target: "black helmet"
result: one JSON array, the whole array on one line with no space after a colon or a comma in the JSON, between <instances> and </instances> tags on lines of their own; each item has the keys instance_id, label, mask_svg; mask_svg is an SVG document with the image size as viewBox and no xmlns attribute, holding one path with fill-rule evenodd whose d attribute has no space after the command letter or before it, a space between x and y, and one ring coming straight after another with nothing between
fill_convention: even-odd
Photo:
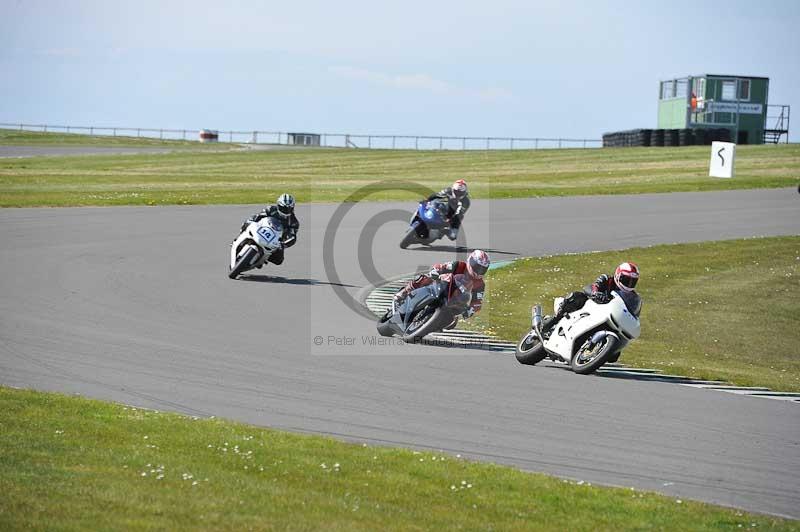
<instances>
[{"instance_id":1,"label":"black helmet","mask_svg":"<svg viewBox=\"0 0 800 532\"><path fill-rule=\"evenodd\" d=\"M284 217L289 217L293 212L295 205L295 199L291 194L285 193L281 194L277 200L277 208L280 215Z\"/></svg>"}]
</instances>

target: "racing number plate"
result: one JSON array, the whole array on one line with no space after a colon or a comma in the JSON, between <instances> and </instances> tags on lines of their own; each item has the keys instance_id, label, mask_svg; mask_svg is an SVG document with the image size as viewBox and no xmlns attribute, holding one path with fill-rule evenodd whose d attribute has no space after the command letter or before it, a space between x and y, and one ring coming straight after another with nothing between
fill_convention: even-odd
<instances>
[{"instance_id":1,"label":"racing number plate","mask_svg":"<svg viewBox=\"0 0 800 532\"><path fill-rule=\"evenodd\" d=\"M258 230L259 235L266 240L266 241L271 243L275 236L275 234L268 228L264 227L260 227Z\"/></svg>"}]
</instances>

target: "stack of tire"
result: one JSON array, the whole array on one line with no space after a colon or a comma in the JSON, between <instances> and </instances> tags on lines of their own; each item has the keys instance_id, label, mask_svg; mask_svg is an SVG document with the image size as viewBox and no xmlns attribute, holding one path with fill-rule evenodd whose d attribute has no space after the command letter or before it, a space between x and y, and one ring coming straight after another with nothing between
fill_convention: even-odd
<instances>
[{"instance_id":1,"label":"stack of tire","mask_svg":"<svg viewBox=\"0 0 800 532\"><path fill-rule=\"evenodd\" d=\"M678 146L679 138L679 130L675 129L664 129L664 141L663 146Z\"/></svg>"},{"instance_id":2,"label":"stack of tire","mask_svg":"<svg viewBox=\"0 0 800 532\"><path fill-rule=\"evenodd\" d=\"M689 128L679 130L678 137L678 144L681 146L690 146L695 144L695 136L694 129Z\"/></svg>"},{"instance_id":3,"label":"stack of tire","mask_svg":"<svg viewBox=\"0 0 800 532\"><path fill-rule=\"evenodd\" d=\"M665 129L652 129L650 136L650 146L656 147L657 146L664 146L664 140L665 136L664 133Z\"/></svg>"}]
</instances>

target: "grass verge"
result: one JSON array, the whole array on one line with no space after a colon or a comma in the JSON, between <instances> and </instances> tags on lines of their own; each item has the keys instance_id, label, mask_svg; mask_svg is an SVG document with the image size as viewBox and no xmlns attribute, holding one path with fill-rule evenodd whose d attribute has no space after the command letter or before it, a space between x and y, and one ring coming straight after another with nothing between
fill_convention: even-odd
<instances>
[{"instance_id":1,"label":"grass verge","mask_svg":"<svg viewBox=\"0 0 800 532\"><path fill-rule=\"evenodd\" d=\"M627 489L602 488L519 471L511 468L465 461L446 454L348 444L321 437L291 434L215 419L198 419L79 398L0 387L0 493L0 529L54 529L77 530L120 529L311 529L344 530L470 529L611 530L635 529L710 530L752 528L775 530L799 530L798 523Z\"/></svg>"},{"instance_id":2,"label":"grass verge","mask_svg":"<svg viewBox=\"0 0 800 532\"><path fill-rule=\"evenodd\" d=\"M530 306L541 302L545 313L552 313L552 299L590 283L601 273L612 273L616 265L627 260L636 262L642 270L638 291L643 296L642 335L624 351L620 361L631 366L660 368L666 372L704 379L719 379L746 386L765 386L775 390L800 392L800 237L792 236L657 246L606 252L523 259L507 267L492 271L487 278L486 310L473 320L475 327L492 332L505 339L516 342L530 324Z\"/></svg>"},{"instance_id":3,"label":"grass verge","mask_svg":"<svg viewBox=\"0 0 800 532\"><path fill-rule=\"evenodd\" d=\"M41 146L45 147L66 146L154 147L161 147L175 149L185 148L190 149L206 149L226 150L237 146L235 145L218 143L214 144L201 143L194 140L167 140L142 137L103 135L93 135L70 133L39 132L23 130L5 129L0 129L0 145L13 146Z\"/></svg>"},{"instance_id":4,"label":"grass verge","mask_svg":"<svg viewBox=\"0 0 800 532\"><path fill-rule=\"evenodd\" d=\"M737 173L734 179L708 178L708 147L477 151L440 151L325 149L207 152L179 152L112 156L0 158L0 207L44 206L267 203L285 190L293 191L299 201L342 201L362 186L386 180L385 190L367 198L371 200L418 200L416 193L392 189L401 181L412 181L436 190L458 178L467 178L474 198L498 198L718 190L796 186L800 178L800 145L739 146L737 157Z\"/></svg>"}]
</instances>

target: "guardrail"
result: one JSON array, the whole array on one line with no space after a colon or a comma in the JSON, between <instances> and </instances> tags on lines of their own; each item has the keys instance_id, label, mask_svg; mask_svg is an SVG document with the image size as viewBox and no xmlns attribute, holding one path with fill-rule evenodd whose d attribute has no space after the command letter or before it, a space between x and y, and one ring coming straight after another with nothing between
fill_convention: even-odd
<instances>
[{"instance_id":1,"label":"guardrail","mask_svg":"<svg viewBox=\"0 0 800 532\"><path fill-rule=\"evenodd\" d=\"M602 147L602 139L548 138L441 136L419 135L375 135L363 134L319 133L319 145L323 147L341 147L377 149L447 150L540 149L585 148L595 148ZM0 128L15 129L22 131L49 132L61 132L75 134L87 134L91 136L117 136L171 140L185 140L198 141L200 129L178 129L123 127L54 125L44 124L0 123ZM293 133L285 132L255 130L251 131L225 131L217 130L220 142L247 144L260 144L289 145L289 137Z\"/></svg>"}]
</instances>

